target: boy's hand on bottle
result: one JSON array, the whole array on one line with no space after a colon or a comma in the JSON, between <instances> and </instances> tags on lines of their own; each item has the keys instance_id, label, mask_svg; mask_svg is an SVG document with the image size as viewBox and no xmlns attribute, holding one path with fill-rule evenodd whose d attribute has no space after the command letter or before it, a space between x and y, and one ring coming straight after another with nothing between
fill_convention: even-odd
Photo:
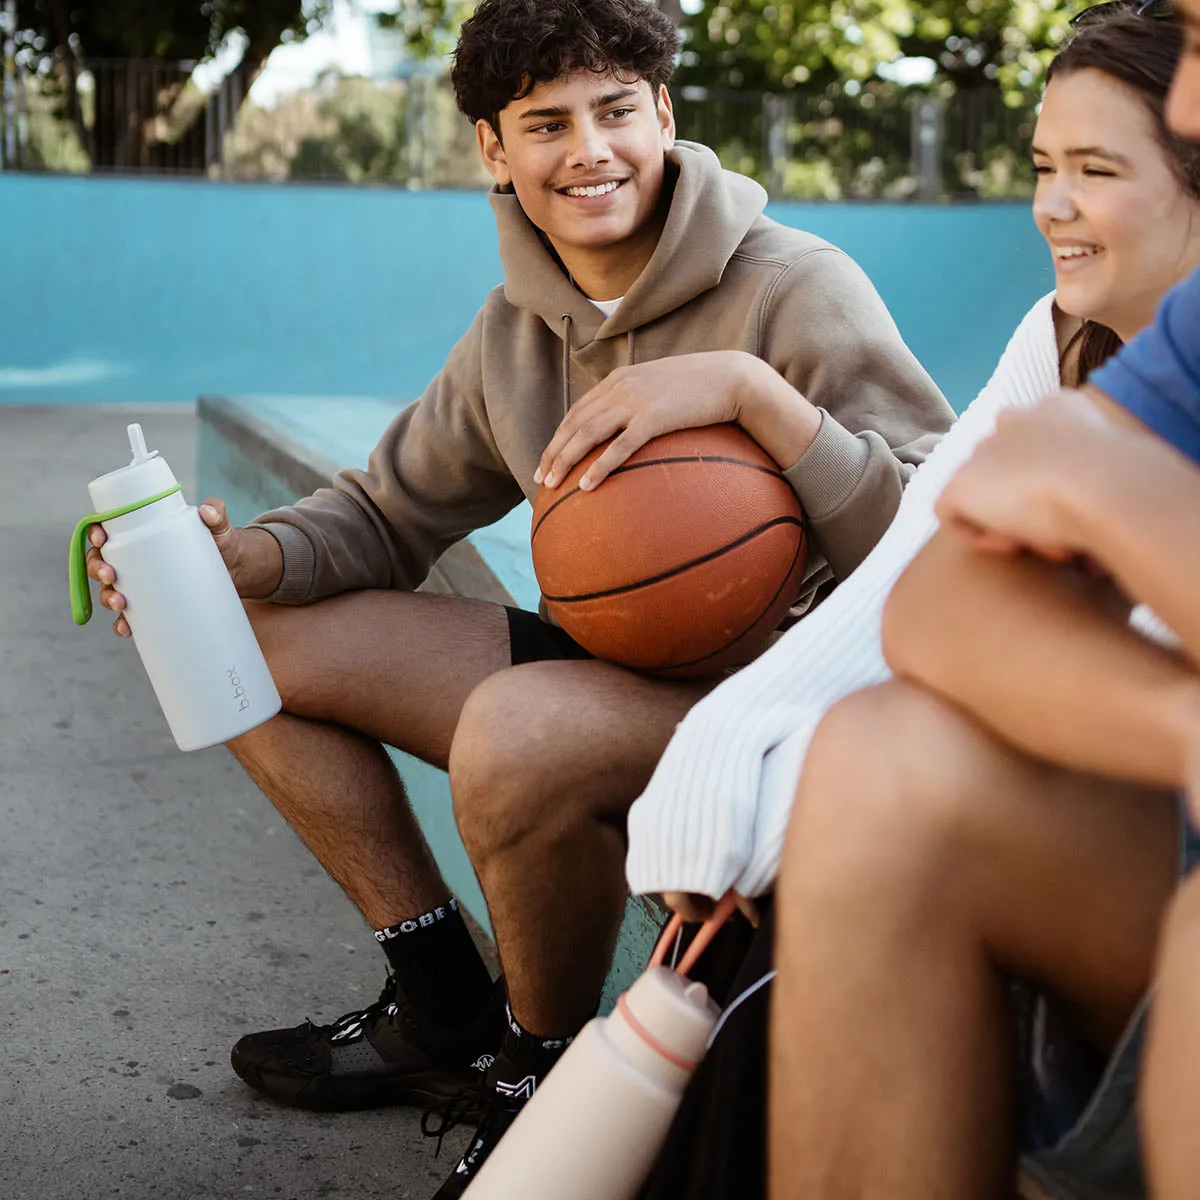
<instances>
[{"instance_id":1,"label":"boy's hand on bottle","mask_svg":"<svg viewBox=\"0 0 1200 1200\"><path fill-rule=\"evenodd\" d=\"M283 572L283 559L279 543L267 530L253 526L239 529L230 522L224 503L217 499L208 499L201 504L199 510L201 518L210 530L239 596L245 599L265 599L278 588Z\"/></svg>"},{"instance_id":2,"label":"boy's hand on bottle","mask_svg":"<svg viewBox=\"0 0 1200 1200\"><path fill-rule=\"evenodd\" d=\"M238 529L230 523L224 503L216 499L208 499L198 508L201 519L211 532L239 596L248 599L260 599L270 595L277 587L282 574L282 553L276 540L268 531L256 528ZM108 537L101 525L93 525L88 532L87 575L101 585L99 604L118 614L113 627L117 636L130 637L131 631L123 612L127 599L118 589L115 569L103 559L102 550Z\"/></svg>"}]
</instances>

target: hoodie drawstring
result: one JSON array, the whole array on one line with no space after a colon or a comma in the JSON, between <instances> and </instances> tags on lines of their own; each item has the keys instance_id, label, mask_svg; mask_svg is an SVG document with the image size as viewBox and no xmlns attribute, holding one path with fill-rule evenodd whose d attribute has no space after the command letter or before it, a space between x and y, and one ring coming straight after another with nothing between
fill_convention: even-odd
<instances>
[{"instance_id":1,"label":"hoodie drawstring","mask_svg":"<svg viewBox=\"0 0 1200 1200\"><path fill-rule=\"evenodd\" d=\"M571 405L571 380L570 367L571 361L573 318L568 312L561 315L563 326L562 379L563 416L568 413ZM631 329L627 332L628 346L628 366L635 366L635 331Z\"/></svg>"},{"instance_id":2,"label":"hoodie drawstring","mask_svg":"<svg viewBox=\"0 0 1200 1200\"><path fill-rule=\"evenodd\" d=\"M562 375L563 413L564 417L568 412L571 404L570 381L570 359L572 347L572 331L573 317L567 312L560 317L564 324L562 362Z\"/></svg>"}]
</instances>

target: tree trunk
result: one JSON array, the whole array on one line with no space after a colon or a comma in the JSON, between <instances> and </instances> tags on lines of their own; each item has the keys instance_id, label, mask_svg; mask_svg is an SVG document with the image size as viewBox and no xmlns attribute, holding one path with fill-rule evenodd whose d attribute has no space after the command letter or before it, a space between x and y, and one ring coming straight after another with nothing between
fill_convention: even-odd
<instances>
[{"instance_id":1,"label":"tree trunk","mask_svg":"<svg viewBox=\"0 0 1200 1200\"><path fill-rule=\"evenodd\" d=\"M185 92L191 73L173 64L142 60L108 60L94 63L94 119L90 139L93 170L135 172L204 173L211 161L221 161L220 146L209 144L209 137L221 138L222 129L206 120L206 101L195 92ZM241 64L221 85L229 102L227 134L236 115L236 111L262 65L261 61ZM207 104L219 103L216 94L208 99Z\"/></svg>"},{"instance_id":2,"label":"tree trunk","mask_svg":"<svg viewBox=\"0 0 1200 1200\"><path fill-rule=\"evenodd\" d=\"M64 0L51 0L51 10L57 39L66 51L65 62L67 98L67 113L75 129L81 145L91 158L95 155L90 133L85 124L78 92L79 66L74 52L70 45L70 23Z\"/></svg>"}]
</instances>

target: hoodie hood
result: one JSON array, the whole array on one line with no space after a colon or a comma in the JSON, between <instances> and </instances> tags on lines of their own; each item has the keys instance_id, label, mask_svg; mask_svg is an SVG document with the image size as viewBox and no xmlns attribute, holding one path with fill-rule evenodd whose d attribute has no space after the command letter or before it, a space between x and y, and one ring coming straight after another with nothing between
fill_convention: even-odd
<instances>
[{"instance_id":1,"label":"hoodie hood","mask_svg":"<svg viewBox=\"0 0 1200 1200\"><path fill-rule=\"evenodd\" d=\"M717 286L732 255L765 208L767 197L764 188L746 177L724 170L712 150L698 144L681 141L667 155L667 162L677 176L665 227L652 257L611 318L606 318L569 280L565 272L525 214L515 194L494 188L489 197L497 222L506 300L517 308L536 313L561 338L568 327L577 348L599 338L619 337L670 313L697 296Z\"/></svg>"}]
</instances>

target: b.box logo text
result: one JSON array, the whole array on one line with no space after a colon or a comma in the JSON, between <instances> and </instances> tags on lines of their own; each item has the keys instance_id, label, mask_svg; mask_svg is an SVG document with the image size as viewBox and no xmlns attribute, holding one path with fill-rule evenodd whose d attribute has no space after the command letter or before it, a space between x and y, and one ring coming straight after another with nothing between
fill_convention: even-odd
<instances>
[{"instance_id":1,"label":"b.box logo text","mask_svg":"<svg viewBox=\"0 0 1200 1200\"><path fill-rule=\"evenodd\" d=\"M251 704L235 667L227 669L228 680L233 690L233 699L238 702L238 711L245 711Z\"/></svg>"}]
</instances>

